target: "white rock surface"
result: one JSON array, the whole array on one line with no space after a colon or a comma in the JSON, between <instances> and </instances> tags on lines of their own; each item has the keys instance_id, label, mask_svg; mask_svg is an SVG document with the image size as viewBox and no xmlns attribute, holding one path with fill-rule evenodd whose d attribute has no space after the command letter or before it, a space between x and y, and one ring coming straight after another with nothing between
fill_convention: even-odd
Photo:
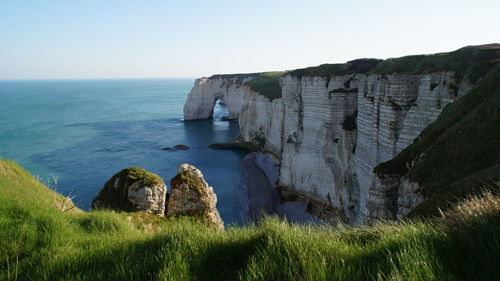
<instances>
[{"instance_id":1,"label":"white rock surface","mask_svg":"<svg viewBox=\"0 0 500 281\"><path fill-rule=\"evenodd\" d=\"M239 120L240 126L240 134L244 140L261 145L264 149L274 154L279 157L280 151L281 153L282 141L283 111L283 103L282 99L275 99L271 101L266 97L265 97L248 89L244 96L244 105L243 105Z\"/></svg>"},{"instance_id":2,"label":"white rock surface","mask_svg":"<svg viewBox=\"0 0 500 281\"><path fill-rule=\"evenodd\" d=\"M258 123L254 121L267 119L257 114L239 119L242 135L246 141L253 141L246 132L264 132L266 143L265 148L279 154L281 159L280 184L341 210L348 222L361 223L374 218L389 219L405 215L423 199L417 193L413 183L398 179L405 184L399 186L399 195L391 199L399 206L393 214L384 200L378 205L375 189L370 193L369 186L377 186L372 180L373 168L380 163L391 159L412 142L428 124L435 120L446 105L470 90L472 86L466 81L460 84L455 81L452 73L437 73L422 75L359 75L335 76L330 79L318 77L304 77L300 79L288 75L280 79L283 91L282 106L254 102L255 109L244 107L243 112L258 111L263 115L272 116L272 121ZM343 126L344 122L349 116L354 117L357 112L356 129L351 131ZM266 144L269 142L278 144L281 139L281 148ZM335 89L351 89L343 93ZM457 85L458 92L453 91L453 85ZM367 199L371 196L371 200L369 205ZM279 137L276 131L281 131Z\"/></svg>"},{"instance_id":3,"label":"white rock surface","mask_svg":"<svg viewBox=\"0 0 500 281\"><path fill-rule=\"evenodd\" d=\"M284 117L282 134L284 140L281 153L280 184L287 187L305 194L314 199L347 211L356 200L357 194L353 193L357 184L354 169L354 157L353 152L356 140L356 132L355 128L344 129L344 122L351 117L355 116L357 108L357 89L358 79L352 75L338 76L332 78L310 77L305 77L301 79L288 75L281 79L283 98ZM348 83L347 93L340 93L338 89L344 89Z\"/></svg>"},{"instance_id":4,"label":"white rock surface","mask_svg":"<svg viewBox=\"0 0 500 281\"><path fill-rule=\"evenodd\" d=\"M363 222L374 217L373 211L368 210L369 206L375 209L380 207L375 207L374 203L367 204L370 194L368 190L371 185L376 186L377 182L372 182L373 168L380 163L393 159L398 153L413 142L423 129L438 117L444 107L455 99L469 91L473 87L466 81L459 84L453 79L453 73L437 73L421 75L371 75L361 80L359 85L358 100L358 132L356 154L356 173L360 189L359 206L356 221ZM458 85L458 92L453 91L453 85ZM378 216L384 219L389 218L384 216Z\"/></svg>"},{"instance_id":5,"label":"white rock surface","mask_svg":"<svg viewBox=\"0 0 500 281\"><path fill-rule=\"evenodd\" d=\"M178 215L196 215L205 217L211 225L216 227L218 229L224 229L224 224L216 207L217 199L212 187L210 187L204 179L203 175L200 170L193 166L188 164L181 164L177 173L178 175L171 180L171 190L167 210L167 216Z\"/></svg>"},{"instance_id":6,"label":"white rock surface","mask_svg":"<svg viewBox=\"0 0 500 281\"><path fill-rule=\"evenodd\" d=\"M152 186L141 186L140 182L136 182L128 188L128 194L127 194L129 202L135 205L138 210L143 210L154 214L160 216L164 216L165 212L165 206L166 192L167 188L165 184L160 184Z\"/></svg>"},{"instance_id":7,"label":"white rock surface","mask_svg":"<svg viewBox=\"0 0 500 281\"><path fill-rule=\"evenodd\" d=\"M97 209L102 208L128 212L143 211L151 213L160 216L164 216L166 202L167 188L163 181L158 177L156 181L149 179L157 176L148 172L141 168L131 167L122 170L111 177L106 183L93 200L91 209Z\"/></svg>"},{"instance_id":8,"label":"white rock surface","mask_svg":"<svg viewBox=\"0 0 500 281\"><path fill-rule=\"evenodd\" d=\"M365 222L382 219L387 220L392 220L399 219L409 214L411 210L423 201L423 196L418 193L419 186L418 183L412 182L407 179L402 179L400 175L396 174L384 174L380 175L374 174L368 192L366 203L366 209L364 209L362 215L364 219L360 222Z\"/></svg>"},{"instance_id":9,"label":"white rock surface","mask_svg":"<svg viewBox=\"0 0 500 281\"><path fill-rule=\"evenodd\" d=\"M390 187L385 183L377 182L377 177L373 175L373 168L380 163L391 159L414 140L426 126L436 119L446 105L469 91L473 87L465 80L460 83L453 78L453 73L441 72L432 74L358 75L345 75L328 78L322 77L296 77L288 75L281 78L282 98L271 101L265 97L242 87L228 88L226 96L243 97L239 121L242 139L259 145L276 157L280 162L279 184L340 210L349 223L362 223L372 219L389 219L405 215L422 200L414 184L402 179L394 179L398 184ZM186 112L209 112L214 104L213 92L220 91L223 82L218 78L213 81L198 81L191 93L185 108L185 119L209 114L186 114ZM207 109L201 110L199 105L206 102L201 98L194 98L207 92ZM392 188L397 196L389 197L385 191Z\"/></svg>"},{"instance_id":10,"label":"white rock surface","mask_svg":"<svg viewBox=\"0 0 500 281\"><path fill-rule=\"evenodd\" d=\"M245 92L249 90L248 86L244 86L244 83L251 80L252 76L233 75L222 75L220 76L214 76L214 78L201 78L196 80L194 86L189 94L183 109L184 113L184 120L208 119L213 117L213 109L215 104L218 99L222 99L227 107L230 119L236 119L239 117L244 101Z\"/></svg>"}]
</instances>

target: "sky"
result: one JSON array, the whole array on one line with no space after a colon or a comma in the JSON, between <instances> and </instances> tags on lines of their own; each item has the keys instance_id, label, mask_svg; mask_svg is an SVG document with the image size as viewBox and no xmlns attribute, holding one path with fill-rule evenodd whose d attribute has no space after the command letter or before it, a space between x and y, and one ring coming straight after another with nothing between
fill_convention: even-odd
<instances>
[{"instance_id":1,"label":"sky","mask_svg":"<svg viewBox=\"0 0 500 281\"><path fill-rule=\"evenodd\" d=\"M479 0L469 1L428 0L314 1L277 0L229 1L217 0L205 1L183 0L70 0L0 0L0 79L159 78L201 77L216 74L287 70L327 63L337 63L363 57L384 58L455 50L464 46L500 42L500 1Z\"/></svg>"}]
</instances>

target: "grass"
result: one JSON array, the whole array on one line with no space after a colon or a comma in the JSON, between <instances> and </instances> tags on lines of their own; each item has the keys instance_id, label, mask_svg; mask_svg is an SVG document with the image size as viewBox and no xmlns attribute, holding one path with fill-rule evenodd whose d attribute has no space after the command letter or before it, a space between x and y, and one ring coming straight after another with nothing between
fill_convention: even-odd
<instances>
[{"instance_id":1,"label":"grass","mask_svg":"<svg viewBox=\"0 0 500 281\"><path fill-rule=\"evenodd\" d=\"M277 72L267 72L261 73L256 76L251 80L245 83L253 90L266 97L271 100L283 97L282 96L282 91L281 87L279 83L279 78L284 75L287 71L279 71Z\"/></svg>"},{"instance_id":2,"label":"grass","mask_svg":"<svg viewBox=\"0 0 500 281\"><path fill-rule=\"evenodd\" d=\"M455 73L455 78L459 83L464 77L468 77L471 82L475 83L479 78L483 77L500 58L500 44L489 44L491 45L473 46L462 48L452 52L427 55L417 55L394 58L384 60L369 72L369 74L421 74L447 71L451 71Z\"/></svg>"},{"instance_id":3,"label":"grass","mask_svg":"<svg viewBox=\"0 0 500 281\"><path fill-rule=\"evenodd\" d=\"M471 82L474 83L486 74L491 68L500 58L500 44L488 44L490 45L473 46L462 48L452 52L427 55L416 55L397 58L392 58L384 60L372 59L361 59L350 61L344 64L325 64L318 66L299 69L289 72L289 74L300 78L306 76L330 77L334 75L345 75L358 73L377 74L422 74L447 71L451 71L455 73L455 78L459 83L464 77L468 77Z\"/></svg>"},{"instance_id":4,"label":"grass","mask_svg":"<svg viewBox=\"0 0 500 281\"><path fill-rule=\"evenodd\" d=\"M326 77L328 78L334 75L346 75L360 73L365 73L371 70L383 60L375 59L356 59L358 60L353 60L346 63L336 64L324 64L319 66L300 69L294 70L289 73L291 75L300 78L306 76L313 76Z\"/></svg>"},{"instance_id":5,"label":"grass","mask_svg":"<svg viewBox=\"0 0 500 281\"><path fill-rule=\"evenodd\" d=\"M371 74L422 74L447 71L451 71L455 73L455 78L459 82L465 77L469 78L470 82L474 83L486 74L491 68L500 58L500 44L488 44L490 45L474 46L462 48L452 52L427 55L418 55L387 59L385 60L366 58L354 60L345 63L331 64L327 64L290 71L285 71L239 74L220 74L211 76L210 79L223 78L233 78L238 79L253 78L245 83L254 91L266 97L271 100L282 97L282 90L279 82L279 78L286 74L301 78L306 76L313 77L324 77L328 78L337 75L348 75L360 73ZM334 89L329 93L354 93L358 90L350 89L348 85L344 89ZM432 89L438 85L433 85Z\"/></svg>"},{"instance_id":6,"label":"grass","mask_svg":"<svg viewBox=\"0 0 500 281\"><path fill-rule=\"evenodd\" d=\"M499 199L492 194L470 199L455 210L444 214L444 218L432 221L415 220L398 223L384 223L356 228L347 227L307 226L290 225L275 218L267 218L259 226L231 227L223 232L218 232L187 218L171 219L161 218L145 213L117 213L103 210L87 213L75 208L68 212L61 212L53 203L53 196L59 196L37 181L15 163L0 159L0 280L379 280L495 280L500 273L497 264L500 257Z\"/></svg>"},{"instance_id":7,"label":"grass","mask_svg":"<svg viewBox=\"0 0 500 281\"><path fill-rule=\"evenodd\" d=\"M158 176L152 173L150 173L143 169L138 167L131 167L124 169L114 176L114 177L122 175L126 175L129 179L134 180L142 179L144 185L151 186L153 186L159 184L163 184L163 180Z\"/></svg>"},{"instance_id":8,"label":"grass","mask_svg":"<svg viewBox=\"0 0 500 281\"><path fill-rule=\"evenodd\" d=\"M231 78L242 79L254 77L262 73L241 73L239 74L216 74L209 77L209 79L213 79L222 78L222 79Z\"/></svg>"},{"instance_id":9,"label":"grass","mask_svg":"<svg viewBox=\"0 0 500 281\"><path fill-rule=\"evenodd\" d=\"M414 215L436 215L439 207L444 210L452 207L456 201L470 195L482 192L483 183L500 181L500 64L496 65L468 94L460 98L446 107L436 121L431 124L416 138L414 142L400 153L392 160L378 165L374 171L380 174L401 174L420 184L422 194L428 199L413 212ZM492 189L496 189L496 185L486 185ZM409 165L413 165L411 169L407 169Z\"/></svg>"},{"instance_id":10,"label":"grass","mask_svg":"<svg viewBox=\"0 0 500 281\"><path fill-rule=\"evenodd\" d=\"M290 71L266 72L258 74L251 80L245 83L253 90L266 97L271 100L283 97L282 96L282 90L278 80L285 74L289 74L300 78L304 76L311 76L330 77L333 75L344 75L358 73L364 73L370 70L382 60L375 59L358 59L342 64L324 64L317 67L312 67ZM347 90L350 94L353 90Z\"/></svg>"}]
</instances>

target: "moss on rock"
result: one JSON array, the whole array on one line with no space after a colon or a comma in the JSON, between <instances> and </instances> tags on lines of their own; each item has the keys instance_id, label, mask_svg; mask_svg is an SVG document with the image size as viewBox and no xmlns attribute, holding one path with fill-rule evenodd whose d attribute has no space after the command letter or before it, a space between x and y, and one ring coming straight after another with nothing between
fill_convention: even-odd
<instances>
[{"instance_id":1,"label":"moss on rock","mask_svg":"<svg viewBox=\"0 0 500 281\"><path fill-rule=\"evenodd\" d=\"M131 212L140 210L150 212L159 215L164 215L166 192L166 187L163 181L160 177L141 168L137 167L130 167L122 170L111 177L105 184L96 197L92 200L92 209L98 209L102 208L120 211L126 211Z\"/></svg>"},{"instance_id":2,"label":"moss on rock","mask_svg":"<svg viewBox=\"0 0 500 281\"><path fill-rule=\"evenodd\" d=\"M206 223L218 229L223 229L224 227L223 222L216 207L217 198L212 188L208 185L200 171L194 166L187 164L181 164L177 174L171 181L171 190L169 199L169 203L167 207L167 216L171 217L186 216L202 217L206 218Z\"/></svg>"}]
</instances>

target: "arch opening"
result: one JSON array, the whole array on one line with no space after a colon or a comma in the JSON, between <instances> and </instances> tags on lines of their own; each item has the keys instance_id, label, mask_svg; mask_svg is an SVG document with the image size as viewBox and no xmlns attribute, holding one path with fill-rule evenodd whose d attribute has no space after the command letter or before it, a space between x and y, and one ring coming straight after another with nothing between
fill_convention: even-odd
<instances>
[{"instance_id":1,"label":"arch opening","mask_svg":"<svg viewBox=\"0 0 500 281\"><path fill-rule=\"evenodd\" d=\"M229 116L229 112L227 107L225 104L223 99L221 98L216 98L216 101L215 99L213 109L212 111L212 115L213 119L218 120L223 120Z\"/></svg>"}]
</instances>

